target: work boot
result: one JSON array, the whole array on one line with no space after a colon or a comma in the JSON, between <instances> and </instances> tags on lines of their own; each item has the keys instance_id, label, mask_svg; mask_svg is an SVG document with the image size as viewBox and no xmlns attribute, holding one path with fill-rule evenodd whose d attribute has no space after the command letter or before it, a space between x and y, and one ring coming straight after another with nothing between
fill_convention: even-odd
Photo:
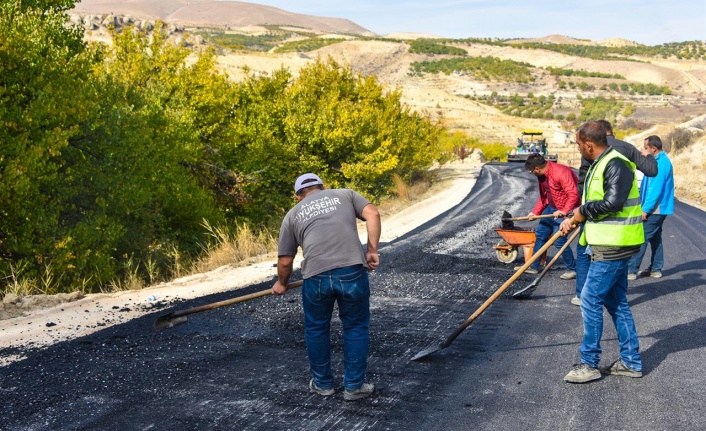
<instances>
[{"instance_id":1,"label":"work boot","mask_svg":"<svg viewBox=\"0 0 706 431\"><path fill-rule=\"evenodd\" d=\"M324 397L333 395L336 391L332 388L330 388L326 389L318 387L315 383L313 377L310 381L309 385L310 391L319 395L324 396Z\"/></svg>"},{"instance_id":2,"label":"work boot","mask_svg":"<svg viewBox=\"0 0 706 431\"><path fill-rule=\"evenodd\" d=\"M531 267L529 267L523 272L526 274L538 274L538 270L535 269ZM518 266L513 267L514 271L519 271L522 267L522 265Z\"/></svg>"},{"instance_id":3,"label":"work boot","mask_svg":"<svg viewBox=\"0 0 706 431\"><path fill-rule=\"evenodd\" d=\"M374 384L369 383L365 383L359 388L351 391L347 390L344 391L344 400L348 401L352 401L364 398L372 394L374 390Z\"/></svg>"},{"instance_id":4,"label":"work boot","mask_svg":"<svg viewBox=\"0 0 706 431\"><path fill-rule=\"evenodd\" d=\"M576 278L576 271L572 270L569 270L565 272L560 276L560 279L565 280L571 280Z\"/></svg>"},{"instance_id":5,"label":"work boot","mask_svg":"<svg viewBox=\"0 0 706 431\"><path fill-rule=\"evenodd\" d=\"M586 383L592 381L597 380L601 378L601 372L596 368L584 363L572 366L573 368L564 378L565 381L571 383Z\"/></svg>"},{"instance_id":6,"label":"work boot","mask_svg":"<svg viewBox=\"0 0 706 431\"><path fill-rule=\"evenodd\" d=\"M642 377L642 371L637 371L630 368L623 363L621 359L619 359L606 368L601 368L600 370L602 374L611 375L628 376L626 377L638 378Z\"/></svg>"},{"instance_id":7,"label":"work boot","mask_svg":"<svg viewBox=\"0 0 706 431\"><path fill-rule=\"evenodd\" d=\"M581 301L579 297L575 296L570 300L571 304L578 306L582 305L581 304Z\"/></svg>"}]
</instances>

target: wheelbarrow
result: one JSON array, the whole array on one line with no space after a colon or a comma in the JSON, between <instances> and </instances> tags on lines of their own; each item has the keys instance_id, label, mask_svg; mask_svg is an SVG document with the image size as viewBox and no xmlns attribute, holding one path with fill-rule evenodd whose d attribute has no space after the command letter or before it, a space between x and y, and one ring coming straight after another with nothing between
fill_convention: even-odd
<instances>
[{"instance_id":1,"label":"wheelbarrow","mask_svg":"<svg viewBox=\"0 0 706 431\"><path fill-rule=\"evenodd\" d=\"M536 240L534 229L530 228L515 227L513 221L528 220L528 217L517 217L513 218L508 212L504 211L502 221L502 227L494 229L502 238L493 248L495 249L497 258L502 262L508 264L514 262L518 255L518 248L522 246L525 263L531 258ZM553 215L538 215L536 219L548 218L553 217ZM540 264L544 265L546 258L546 253L541 258Z\"/></svg>"},{"instance_id":2,"label":"wheelbarrow","mask_svg":"<svg viewBox=\"0 0 706 431\"><path fill-rule=\"evenodd\" d=\"M533 229L528 229L520 228L510 229L496 228L495 230L502 238L493 248L495 249L497 258L502 262L508 264L514 262L518 256L518 248L522 246L525 262L527 262L532 255L536 239L535 233Z\"/></svg>"}]
</instances>

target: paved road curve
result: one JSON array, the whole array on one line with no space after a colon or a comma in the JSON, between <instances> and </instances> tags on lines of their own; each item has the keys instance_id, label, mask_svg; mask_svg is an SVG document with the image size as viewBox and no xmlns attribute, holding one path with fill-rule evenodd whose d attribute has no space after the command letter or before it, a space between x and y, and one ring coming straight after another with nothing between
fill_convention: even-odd
<instances>
[{"instance_id":1,"label":"paved road curve","mask_svg":"<svg viewBox=\"0 0 706 431\"><path fill-rule=\"evenodd\" d=\"M0 428L10 430L138 429L299 430L492 430L655 429L685 430L706 429L703 389L706 379L706 259L706 213L680 203L665 224L666 267L663 279L639 279L631 283L629 295L642 345L645 375L641 380L611 377L586 385L568 385L561 380L578 357L577 350L582 332L579 308L568 303L574 292L573 282L558 279L559 270L548 273L530 301L515 301L508 294L532 281L531 276L523 276L447 348L419 362L409 362L414 354L445 339L514 272L496 259L492 246L500 239L492 229L499 226L501 211L524 216L536 200L535 180L518 165L485 165L473 189L461 204L407 235L381 247L381 269L372 274L372 324L369 378L379 388L371 398L355 402L343 402L340 386L336 395L326 399L309 393L299 291L280 297L267 297L191 316L188 323L158 333L151 330L154 320L169 309L85 337L26 353L27 359L0 368ZM609 363L617 357L617 343L611 321L606 317L603 361ZM335 368L342 372L340 325L336 320L333 338ZM231 293L208 296L178 305L177 310L230 298ZM236 295L269 287L269 283L252 286ZM0 354L16 353L0 348Z\"/></svg>"}]
</instances>

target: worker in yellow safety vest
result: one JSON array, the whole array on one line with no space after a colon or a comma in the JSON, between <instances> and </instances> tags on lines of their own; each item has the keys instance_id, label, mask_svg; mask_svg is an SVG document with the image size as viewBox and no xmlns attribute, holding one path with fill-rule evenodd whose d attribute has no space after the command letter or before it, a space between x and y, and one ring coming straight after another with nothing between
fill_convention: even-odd
<instances>
[{"instance_id":1,"label":"worker in yellow safety vest","mask_svg":"<svg viewBox=\"0 0 706 431\"><path fill-rule=\"evenodd\" d=\"M591 121L582 125L576 133L576 139L581 155L592 163L585 180L581 204L560 226L561 231L566 234L584 222L584 229L579 242L588 247L592 255L588 274L580 296L584 330L580 353L580 362L563 378L568 383L584 383L599 379L604 374L637 377L642 377L642 364L637 333L633 317L627 300L628 264L630 257L639 252L644 237L639 192L635 179L635 164L630 161L607 144L605 129L599 122ZM603 328L603 306L609 312L615 325L620 345L620 358L607 367L599 369L601 349L600 344Z\"/></svg>"}]
</instances>

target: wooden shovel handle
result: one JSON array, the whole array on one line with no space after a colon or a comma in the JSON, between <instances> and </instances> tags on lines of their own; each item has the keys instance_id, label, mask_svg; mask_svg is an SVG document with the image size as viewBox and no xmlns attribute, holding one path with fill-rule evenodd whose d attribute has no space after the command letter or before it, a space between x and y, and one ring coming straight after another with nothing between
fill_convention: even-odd
<instances>
[{"instance_id":1,"label":"wooden shovel handle","mask_svg":"<svg viewBox=\"0 0 706 431\"><path fill-rule=\"evenodd\" d=\"M518 221L529 220L529 216L526 216L522 217L502 218L502 221ZM534 219L541 219L554 218L554 214L547 214L545 215L539 215L534 217Z\"/></svg>"},{"instance_id":2,"label":"wooden shovel handle","mask_svg":"<svg viewBox=\"0 0 706 431\"><path fill-rule=\"evenodd\" d=\"M450 335L447 339L440 347L444 348L448 347L453 341L462 332L500 296L521 274L546 252L549 248L561 235L561 231L558 231L535 253L531 256L529 260L516 271L514 275L509 278L505 283L496 290L496 292L487 299L462 325L458 327L454 333Z\"/></svg>"},{"instance_id":3,"label":"wooden shovel handle","mask_svg":"<svg viewBox=\"0 0 706 431\"><path fill-rule=\"evenodd\" d=\"M271 289L264 290L230 299L200 306L184 310L176 311L170 314L170 318L174 318L222 307L269 295L273 292ZM287 284L288 289L302 286L303 282L302 280Z\"/></svg>"},{"instance_id":4,"label":"wooden shovel handle","mask_svg":"<svg viewBox=\"0 0 706 431\"><path fill-rule=\"evenodd\" d=\"M564 245L563 245L552 259L545 267L542 271L537 278L537 281L541 280L541 279L562 254L570 245L578 235L581 230L576 228Z\"/></svg>"}]
</instances>

